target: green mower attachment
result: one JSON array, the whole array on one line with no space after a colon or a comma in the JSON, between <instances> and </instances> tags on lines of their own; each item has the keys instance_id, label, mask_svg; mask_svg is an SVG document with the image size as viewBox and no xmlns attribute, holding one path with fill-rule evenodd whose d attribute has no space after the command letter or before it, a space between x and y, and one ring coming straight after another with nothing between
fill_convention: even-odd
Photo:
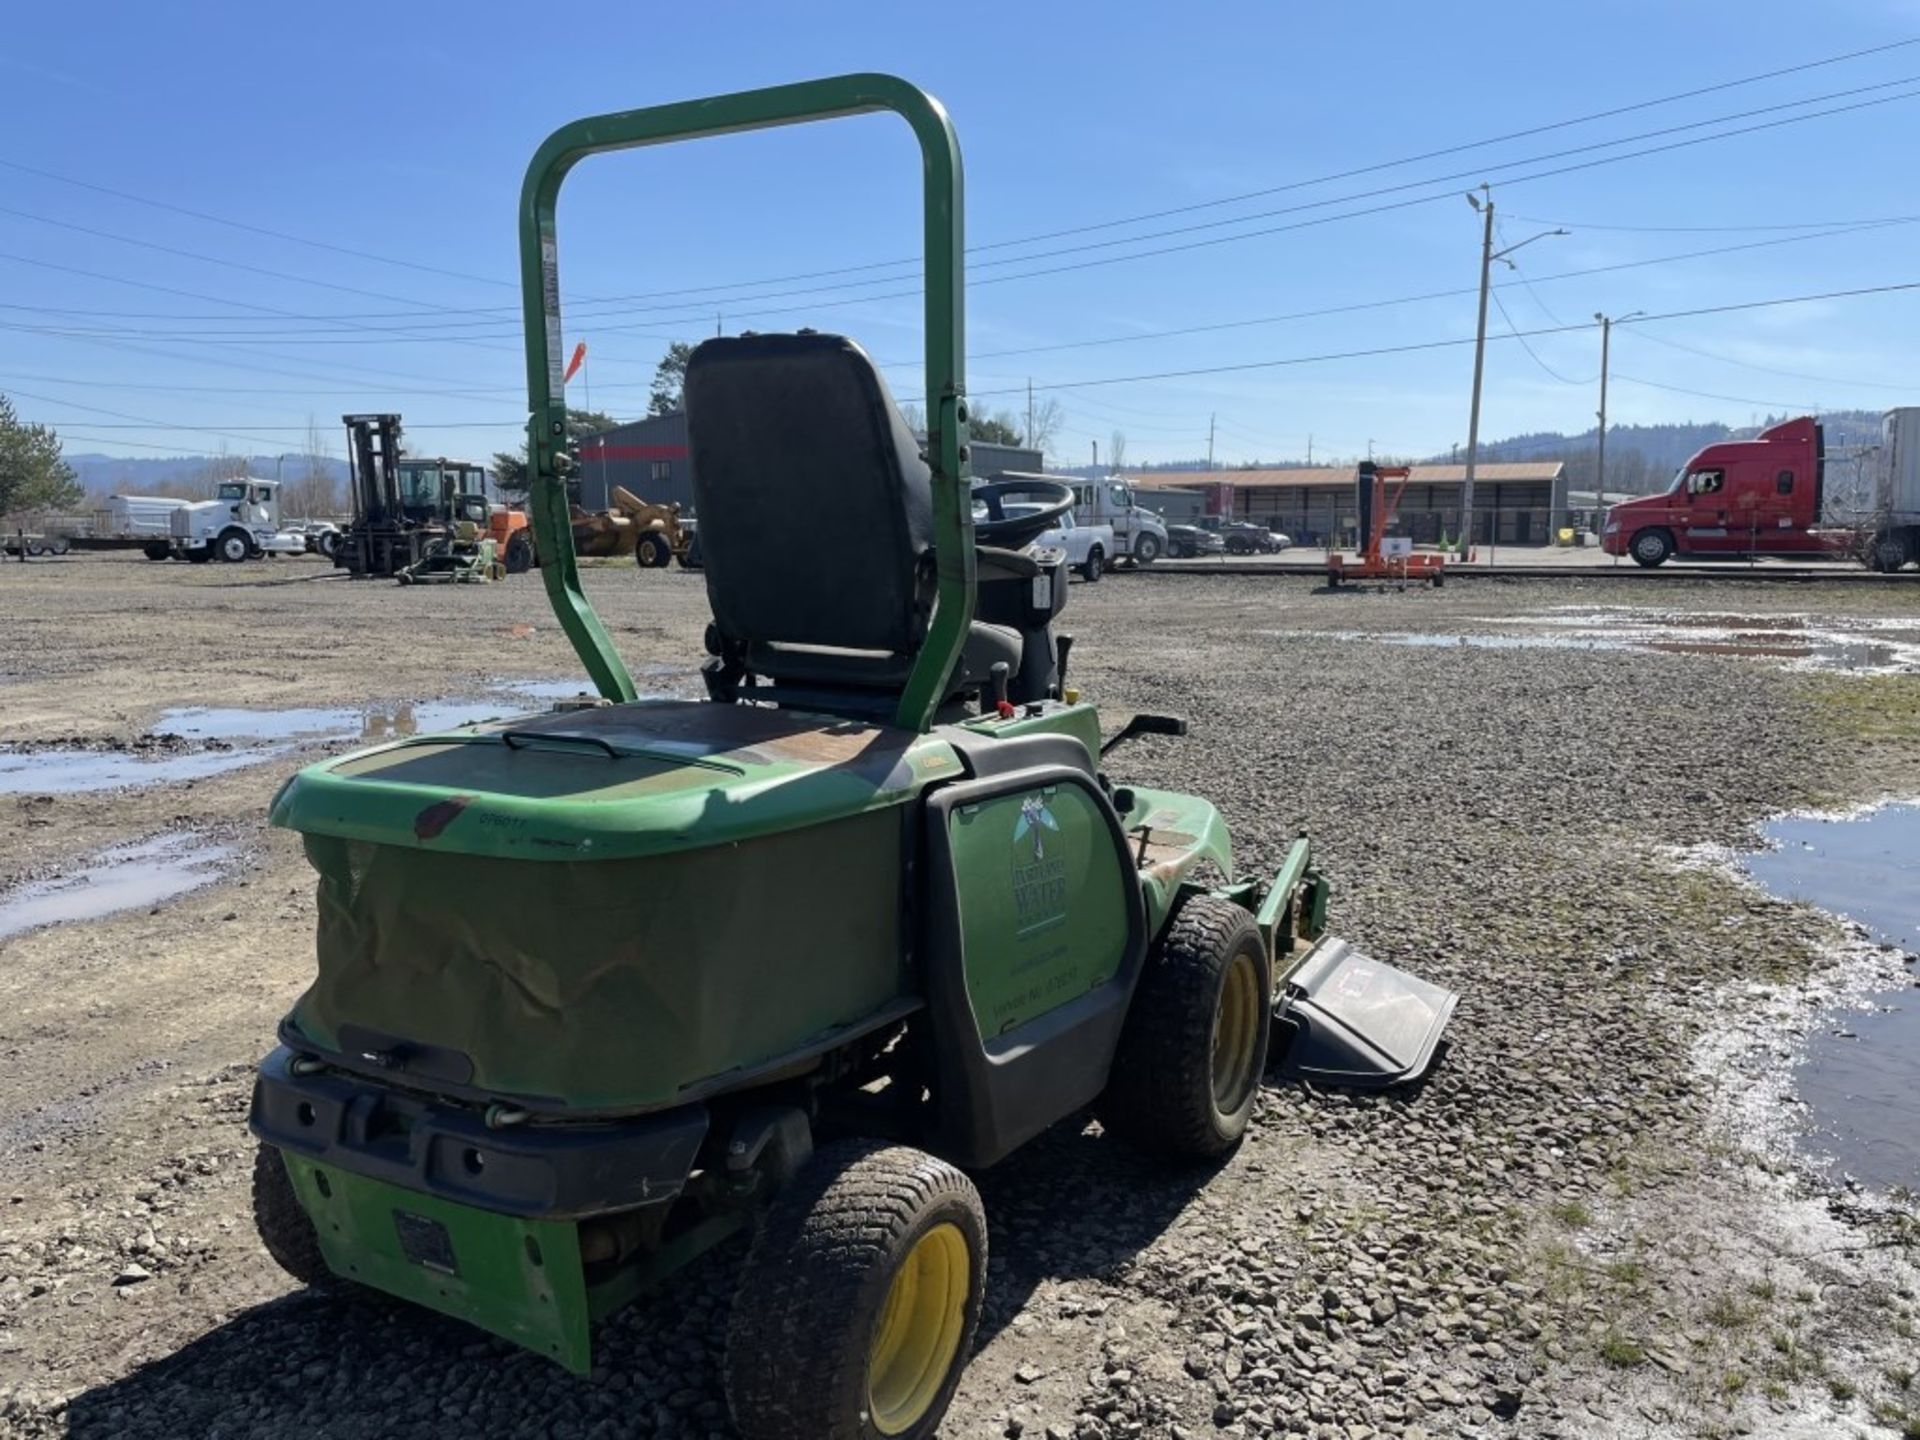
<instances>
[{"instance_id":1,"label":"green mower attachment","mask_svg":"<svg viewBox=\"0 0 1920 1440\"><path fill-rule=\"evenodd\" d=\"M1277 1036L1295 1073L1357 1086L1415 1078L1430 1065L1455 998L1323 937L1328 892L1301 837L1273 877L1238 876L1224 819L1206 798L1115 782L1101 760L1124 740L1186 733L1172 717L1136 716L1111 737L1068 679L1066 554L1039 542L1074 497L1050 479L970 484L962 365L961 168L953 131L936 102L896 78L862 75L599 117L562 128L535 156L523 197L533 519L549 597L602 702L400 740L304 769L274 799L272 822L300 833L318 877L317 977L284 1020L253 1094L256 1221L269 1252L299 1280L362 1283L463 1319L587 1374L593 1324L737 1229L752 1229L727 1338L726 1399L747 1439L927 1437L939 1426L972 1347L986 1278L986 1218L967 1170L993 1165L1049 1126L1092 1109L1112 1136L1175 1161L1218 1160L1242 1140ZM923 149L929 433L923 450L858 344L815 332L711 339L688 362L685 403L709 603L702 700L641 700L579 584L568 516L554 203L564 173L590 153L880 109L905 117ZM825 506L847 519L826 536L804 522Z\"/></svg>"}]
</instances>

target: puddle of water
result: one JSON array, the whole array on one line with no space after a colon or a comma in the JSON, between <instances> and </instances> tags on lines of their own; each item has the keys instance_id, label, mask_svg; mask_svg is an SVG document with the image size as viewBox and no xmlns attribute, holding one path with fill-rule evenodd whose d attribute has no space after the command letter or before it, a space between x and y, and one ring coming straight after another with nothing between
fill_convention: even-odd
<instances>
[{"instance_id":1,"label":"puddle of water","mask_svg":"<svg viewBox=\"0 0 1920 1440\"><path fill-rule=\"evenodd\" d=\"M211 883L234 852L231 846L213 843L193 833L180 833L102 850L79 869L58 879L21 886L0 897L0 940L46 925L99 918L123 910L156 905Z\"/></svg>"},{"instance_id":2,"label":"puddle of water","mask_svg":"<svg viewBox=\"0 0 1920 1440\"><path fill-rule=\"evenodd\" d=\"M466 725L525 714L535 705L594 696L586 680L495 679L487 682L491 695L367 706L251 708L188 706L166 710L154 721L153 732L222 748L159 752L56 749L9 751L0 744L0 794L81 793L176 782L223 773L275 758L302 744L356 740L375 741L450 730ZM687 667L653 664L634 672L645 680L684 679L695 672ZM655 689L647 698L663 698L663 692Z\"/></svg>"},{"instance_id":3,"label":"puddle of water","mask_svg":"<svg viewBox=\"0 0 1920 1440\"><path fill-rule=\"evenodd\" d=\"M1811 1038L1795 1077L1795 1091L1811 1115L1814 1142L1829 1154L1838 1168L1874 1188L1920 1187L1920 1021L1920 989L1910 988L1868 996L1868 1010L1840 1014ZM1769 823L1765 832L1778 847L1743 858L1746 871L1771 893L1848 916L1883 942L1910 953L1920 950L1920 804L1896 804L1844 819L1789 817Z\"/></svg>"},{"instance_id":4,"label":"puddle of water","mask_svg":"<svg viewBox=\"0 0 1920 1440\"><path fill-rule=\"evenodd\" d=\"M284 746L261 749L167 753L149 759L136 752L55 749L24 752L0 753L0 795L93 792L202 778L249 766L284 752Z\"/></svg>"},{"instance_id":5,"label":"puddle of water","mask_svg":"<svg viewBox=\"0 0 1920 1440\"><path fill-rule=\"evenodd\" d=\"M1758 617L1723 614L1687 614L1633 607L1571 607L1541 614L1494 618L1493 623L1542 629L1605 648L1636 649L1665 653L1745 656L1786 662L1790 668L1866 674L1920 673L1920 622L1900 618L1786 615Z\"/></svg>"},{"instance_id":6,"label":"puddle of water","mask_svg":"<svg viewBox=\"0 0 1920 1440\"><path fill-rule=\"evenodd\" d=\"M297 707L271 710L189 707L167 710L155 721L154 732L198 740L216 740L235 743L360 738L383 738L449 729L514 713L520 707L505 699L449 700L356 707Z\"/></svg>"}]
</instances>

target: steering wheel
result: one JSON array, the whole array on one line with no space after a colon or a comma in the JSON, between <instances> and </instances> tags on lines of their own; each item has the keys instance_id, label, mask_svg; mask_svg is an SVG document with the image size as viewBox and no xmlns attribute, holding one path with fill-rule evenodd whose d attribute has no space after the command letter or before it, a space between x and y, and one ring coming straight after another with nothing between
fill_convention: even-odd
<instances>
[{"instance_id":1,"label":"steering wheel","mask_svg":"<svg viewBox=\"0 0 1920 1440\"><path fill-rule=\"evenodd\" d=\"M1053 527L1073 509L1075 496L1071 486L1057 481L1035 478L996 481L974 486L969 499L986 510L986 519L975 519L974 528L976 542L1014 550L1022 548ZM1042 508L1031 513L1008 516L1005 503L1013 498L1039 501Z\"/></svg>"}]
</instances>

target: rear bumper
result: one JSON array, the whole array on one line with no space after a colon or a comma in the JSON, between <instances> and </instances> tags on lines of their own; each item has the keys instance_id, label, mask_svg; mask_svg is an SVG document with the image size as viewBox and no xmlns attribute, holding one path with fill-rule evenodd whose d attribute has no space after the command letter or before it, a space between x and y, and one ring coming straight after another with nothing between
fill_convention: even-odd
<instances>
[{"instance_id":1,"label":"rear bumper","mask_svg":"<svg viewBox=\"0 0 1920 1440\"><path fill-rule=\"evenodd\" d=\"M295 1076L292 1053L283 1045L263 1060L257 1075L248 1126L257 1137L287 1153L419 1194L510 1216L532 1219L573 1219L670 1201L682 1191L708 1127L707 1109L699 1104L626 1120L557 1124L525 1123L490 1129L480 1111L331 1070Z\"/></svg>"}]
</instances>

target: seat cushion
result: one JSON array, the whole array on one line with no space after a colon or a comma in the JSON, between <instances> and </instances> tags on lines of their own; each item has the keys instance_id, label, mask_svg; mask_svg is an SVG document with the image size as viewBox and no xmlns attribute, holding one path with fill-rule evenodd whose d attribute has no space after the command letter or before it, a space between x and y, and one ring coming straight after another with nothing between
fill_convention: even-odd
<instances>
[{"instance_id":1,"label":"seat cushion","mask_svg":"<svg viewBox=\"0 0 1920 1440\"><path fill-rule=\"evenodd\" d=\"M776 682L876 690L897 690L902 687L913 664L910 656L764 642L747 647L746 667L756 675ZM973 623L948 687L949 695L989 684L993 663L1006 662L1012 675L1019 672L1023 645L1019 632L1011 627Z\"/></svg>"}]
</instances>

